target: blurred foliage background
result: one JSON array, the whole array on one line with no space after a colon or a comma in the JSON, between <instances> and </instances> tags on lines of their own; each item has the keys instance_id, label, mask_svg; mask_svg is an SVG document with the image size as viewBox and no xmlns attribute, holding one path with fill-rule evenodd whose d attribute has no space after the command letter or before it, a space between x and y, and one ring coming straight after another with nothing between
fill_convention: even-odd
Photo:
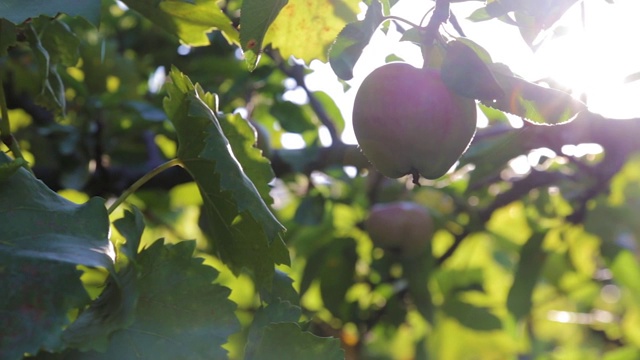
<instances>
[{"instance_id":1,"label":"blurred foliage background","mask_svg":"<svg viewBox=\"0 0 640 360\"><path fill-rule=\"evenodd\" d=\"M209 141L191 117L178 123L167 110L179 104L164 84L168 80L209 106L245 176L255 184L254 199L262 199L285 229L274 239L256 229L266 225L243 211L258 213L258 205L244 206L241 201L221 204L232 190L206 188L223 182L230 168L171 167L153 177L108 215L115 252L136 264L140 286L126 274L133 266L117 262L113 272L106 266L81 262L83 287L94 300L65 305L60 326L41 330L57 340L41 341L9 329L17 323L38 323L37 317L3 318L4 338L17 337L23 346L0 342L8 357L25 354L38 358L99 358L80 350L108 350L106 357L132 358L130 350L113 350L129 328L152 326L156 318L166 316L168 308L149 306L145 315L139 305L159 303L216 314L208 322L193 315L166 324L167 338L191 337L173 353L151 348L145 356L197 358L500 359L635 359L640 357L640 272L637 218L640 202L640 159L637 155L637 119L618 121L584 111L571 123L557 126L512 126L504 112L479 104L488 125L480 130L456 169L443 178L415 186L409 178L387 179L370 167L355 145L343 143L341 135L348 126L335 100L322 91L310 91L305 81L311 60L329 61L329 48L346 24L376 24L371 32L407 25L390 20L379 28L369 12L364 21L357 1L268 1L249 8L246 1L103 1L99 9L89 6L67 16L64 0L59 9L25 21L16 10L1 21L0 69L10 131L34 175L61 197L82 205L99 196L109 205L147 172L177 157L185 164L186 143ZM427 249L412 256L374 246L364 225L373 204L410 201L428 208L435 226ZM474 20L514 22L526 42L579 2L491 1L479 5ZM8 229L7 244L39 224L42 214L18 219L11 211L24 208L15 183L32 183L25 170L1 185L2 210L0 227ZM83 328L95 330L105 343L59 334L101 299L118 277L119 310L105 309L102 322ZM3 289L2 313L13 312L25 303L46 315L57 311L33 300L42 292L66 292L64 288L15 287L25 279L11 274ZM247 234L247 252L221 240L217 222L207 212L229 210L229 227ZM561 146L598 143L598 152L567 156ZM9 270L22 263L7 245L1 250ZM281 12L262 29L253 29L271 8ZM306 102L294 102L285 95L292 90L304 92ZM217 351L195 351L213 337ZM305 146L293 148L286 146L293 133ZM396 1L375 3L385 15ZM516 170L514 159L528 160L526 171ZM3 152L11 150L3 131ZM324 342L318 337L333 337L340 341ZM202 88L189 85L180 72ZM38 276L63 276L56 271ZM154 345L136 337L140 345ZM347 89L350 83L334 78ZM263 42L252 32L265 34ZM223 194L213 200L205 194Z\"/></svg>"}]
</instances>

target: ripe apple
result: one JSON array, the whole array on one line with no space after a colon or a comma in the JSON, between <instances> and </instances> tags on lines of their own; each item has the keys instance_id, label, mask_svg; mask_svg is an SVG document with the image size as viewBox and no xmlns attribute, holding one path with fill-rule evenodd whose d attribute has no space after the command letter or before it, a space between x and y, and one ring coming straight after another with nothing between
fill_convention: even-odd
<instances>
[{"instance_id":1,"label":"ripe apple","mask_svg":"<svg viewBox=\"0 0 640 360\"><path fill-rule=\"evenodd\" d=\"M433 235L434 228L433 221L429 212L426 208L416 203L402 201L400 202L383 203L374 205L371 209L369 217L365 222L365 227L374 245L386 250L399 250L402 255L408 257L417 255L423 252L426 248Z\"/></svg>"},{"instance_id":2,"label":"ripe apple","mask_svg":"<svg viewBox=\"0 0 640 360\"><path fill-rule=\"evenodd\" d=\"M378 68L366 77L356 95L353 112L353 124L356 137L364 154L381 173L392 178L398 178L408 174L413 174L415 183L422 176L428 179L435 179L444 175L467 149L476 131L476 108L474 99L461 97L451 92L443 82L437 70L427 68L419 69L404 63L390 63Z\"/></svg>"}]
</instances>

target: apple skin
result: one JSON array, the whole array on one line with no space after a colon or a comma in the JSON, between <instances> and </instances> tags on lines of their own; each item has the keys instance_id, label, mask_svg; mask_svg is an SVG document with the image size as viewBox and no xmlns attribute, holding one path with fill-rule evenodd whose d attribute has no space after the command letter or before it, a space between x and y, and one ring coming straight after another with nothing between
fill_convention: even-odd
<instances>
[{"instance_id":1,"label":"apple skin","mask_svg":"<svg viewBox=\"0 0 640 360\"><path fill-rule=\"evenodd\" d=\"M399 201L400 202L383 203L374 205L371 209L369 217L365 222L365 227L372 241L375 246L387 250L399 250L401 254L406 257L416 256L420 254L425 250L433 235L434 230L434 226L432 218L427 208L413 202Z\"/></svg>"},{"instance_id":2,"label":"apple skin","mask_svg":"<svg viewBox=\"0 0 640 360\"><path fill-rule=\"evenodd\" d=\"M416 181L418 173L428 179L436 179L446 174L468 147L475 133L477 118L475 100L453 94L441 80L439 72L434 69L419 69L405 63L390 63L378 68L366 77L356 95L353 112L353 123L355 135L364 154L381 173L392 178L398 178L408 174L413 174Z\"/></svg>"}]
</instances>

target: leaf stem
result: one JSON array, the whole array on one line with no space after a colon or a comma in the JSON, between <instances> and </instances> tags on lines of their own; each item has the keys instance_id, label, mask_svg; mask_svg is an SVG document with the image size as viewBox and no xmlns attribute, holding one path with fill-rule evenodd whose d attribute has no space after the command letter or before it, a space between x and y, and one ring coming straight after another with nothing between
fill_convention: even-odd
<instances>
[{"instance_id":1,"label":"leaf stem","mask_svg":"<svg viewBox=\"0 0 640 360\"><path fill-rule=\"evenodd\" d=\"M146 183L154 177L163 171L168 169L174 166L181 166L181 161L176 158L163 163L147 173L135 182L125 191L118 197L114 203L110 205L107 211L109 215L131 195L135 192Z\"/></svg>"},{"instance_id":2,"label":"leaf stem","mask_svg":"<svg viewBox=\"0 0 640 360\"><path fill-rule=\"evenodd\" d=\"M419 28L423 27L410 21L401 17L390 15L382 17L385 20L394 20L398 21L403 22L415 28Z\"/></svg>"},{"instance_id":3,"label":"leaf stem","mask_svg":"<svg viewBox=\"0 0 640 360\"><path fill-rule=\"evenodd\" d=\"M10 122L8 112L8 108L4 88L3 81L0 74L0 139L10 150L13 154L15 158L24 160L23 167L30 172L33 173L23 155L20 148L18 143L11 132Z\"/></svg>"}]
</instances>

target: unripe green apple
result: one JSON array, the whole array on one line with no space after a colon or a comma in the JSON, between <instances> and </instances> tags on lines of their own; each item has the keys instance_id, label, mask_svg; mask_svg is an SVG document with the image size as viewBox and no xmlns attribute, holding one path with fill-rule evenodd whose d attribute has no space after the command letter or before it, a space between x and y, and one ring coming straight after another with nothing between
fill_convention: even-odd
<instances>
[{"instance_id":1,"label":"unripe green apple","mask_svg":"<svg viewBox=\"0 0 640 360\"><path fill-rule=\"evenodd\" d=\"M416 183L419 174L428 179L435 179L444 175L467 149L475 133L476 127L476 108L474 99L461 97L451 92L441 80L439 72L433 69L419 69L404 63L391 63L378 68L365 78L356 95L353 112L353 124L356 137L364 154L381 173L389 177L398 178L411 173Z\"/></svg>"},{"instance_id":2,"label":"unripe green apple","mask_svg":"<svg viewBox=\"0 0 640 360\"><path fill-rule=\"evenodd\" d=\"M365 227L374 245L386 250L399 250L403 256L409 257L422 253L426 248L433 235L434 227L432 218L428 210L424 207L418 204L411 202L393 202L374 205L371 209L369 217L365 223Z\"/></svg>"}]
</instances>

